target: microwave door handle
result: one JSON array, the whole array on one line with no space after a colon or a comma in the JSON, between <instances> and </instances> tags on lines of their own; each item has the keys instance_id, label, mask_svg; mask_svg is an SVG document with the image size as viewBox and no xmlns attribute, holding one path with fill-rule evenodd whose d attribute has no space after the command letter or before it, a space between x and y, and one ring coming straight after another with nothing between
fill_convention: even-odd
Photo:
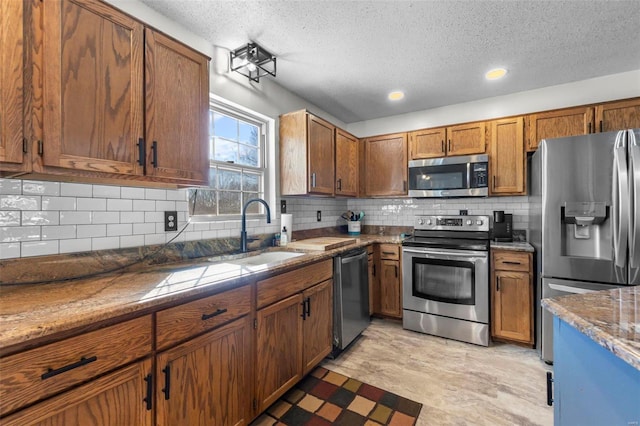
<instances>
[{"instance_id":1,"label":"microwave door handle","mask_svg":"<svg viewBox=\"0 0 640 426\"><path fill-rule=\"evenodd\" d=\"M472 188L471 175L471 164L469 161L466 165L467 171L467 183L466 187L468 188Z\"/></svg>"},{"instance_id":2,"label":"microwave door handle","mask_svg":"<svg viewBox=\"0 0 640 426\"><path fill-rule=\"evenodd\" d=\"M629 201L628 174L626 156L626 131L621 131L617 134L614 147L613 182L612 196L613 212L613 222L614 262L616 267L624 267L626 264L626 256L627 240L629 229L628 225L630 208Z\"/></svg>"},{"instance_id":3,"label":"microwave door handle","mask_svg":"<svg viewBox=\"0 0 640 426\"><path fill-rule=\"evenodd\" d=\"M630 190L630 196L633 203L631 207L630 224L630 231L629 253L630 259L629 263L631 268L640 268L640 130L628 130L628 140L630 165L629 170L631 175L629 180Z\"/></svg>"}]
</instances>

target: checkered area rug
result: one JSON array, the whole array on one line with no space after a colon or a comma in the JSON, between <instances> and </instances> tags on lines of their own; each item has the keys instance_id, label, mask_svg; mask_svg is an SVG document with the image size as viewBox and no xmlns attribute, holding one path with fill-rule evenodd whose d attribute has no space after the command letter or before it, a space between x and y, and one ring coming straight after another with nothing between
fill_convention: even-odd
<instances>
[{"instance_id":1,"label":"checkered area rug","mask_svg":"<svg viewBox=\"0 0 640 426\"><path fill-rule=\"evenodd\" d=\"M414 425L422 407L421 404L329 370L318 367L254 421L251 426L283 425L294 426L316 426L333 425L356 426L361 425L372 426L376 425L407 426Z\"/></svg>"}]
</instances>

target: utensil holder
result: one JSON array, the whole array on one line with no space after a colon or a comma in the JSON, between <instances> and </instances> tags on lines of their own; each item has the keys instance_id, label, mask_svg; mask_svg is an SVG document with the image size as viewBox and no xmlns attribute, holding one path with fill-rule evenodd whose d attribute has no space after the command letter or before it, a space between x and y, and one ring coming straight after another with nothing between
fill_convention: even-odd
<instances>
[{"instance_id":1,"label":"utensil holder","mask_svg":"<svg viewBox=\"0 0 640 426\"><path fill-rule=\"evenodd\" d=\"M361 224L360 221L349 221L348 224L348 235L354 236L356 235L360 235L361 228Z\"/></svg>"}]
</instances>

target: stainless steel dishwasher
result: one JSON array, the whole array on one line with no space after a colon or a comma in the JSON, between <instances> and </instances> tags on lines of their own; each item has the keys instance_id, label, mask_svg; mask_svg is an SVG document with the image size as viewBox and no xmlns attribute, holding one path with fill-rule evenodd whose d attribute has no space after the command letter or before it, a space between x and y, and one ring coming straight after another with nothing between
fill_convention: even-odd
<instances>
[{"instance_id":1,"label":"stainless steel dishwasher","mask_svg":"<svg viewBox=\"0 0 640 426\"><path fill-rule=\"evenodd\" d=\"M334 258L334 345L333 356L335 357L360 335L370 322L368 272L368 261L366 249L357 249L342 254Z\"/></svg>"}]
</instances>

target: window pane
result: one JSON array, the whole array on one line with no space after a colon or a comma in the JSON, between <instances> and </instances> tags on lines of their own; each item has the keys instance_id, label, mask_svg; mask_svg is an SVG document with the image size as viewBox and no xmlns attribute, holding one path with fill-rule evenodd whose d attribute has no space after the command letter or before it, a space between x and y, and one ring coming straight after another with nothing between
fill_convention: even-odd
<instances>
[{"instance_id":1,"label":"window pane","mask_svg":"<svg viewBox=\"0 0 640 426\"><path fill-rule=\"evenodd\" d=\"M245 191L252 191L258 192L260 189L260 180L258 175L254 174L245 173L243 176L243 182L242 189Z\"/></svg>"},{"instance_id":2,"label":"window pane","mask_svg":"<svg viewBox=\"0 0 640 426\"><path fill-rule=\"evenodd\" d=\"M220 169L218 172L219 176L219 189L224 190L241 190L241 172L237 171Z\"/></svg>"},{"instance_id":3,"label":"window pane","mask_svg":"<svg viewBox=\"0 0 640 426\"><path fill-rule=\"evenodd\" d=\"M215 138L214 143L214 160L218 161L238 163L238 144L236 143L225 140L226 139Z\"/></svg>"},{"instance_id":4,"label":"window pane","mask_svg":"<svg viewBox=\"0 0 640 426\"><path fill-rule=\"evenodd\" d=\"M213 125L214 130L213 134L218 137L223 137L228 139L237 141L238 137L238 122L237 120L222 114L214 112L214 116Z\"/></svg>"},{"instance_id":5,"label":"window pane","mask_svg":"<svg viewBox=\"0 0 640 426\"><path fill-rule=\"evenodd\" d=\"M252 202L247 208L247 214L259 214L263 213L264 209L263 205L261 203L257 202ZM248 193L242 192L243 198L243 203L245 203L251 199L258 198L260 198L258 193Z\"/></svg>"},{"instance_id":6,"label":"window pane","mask_svg":"<svg viewBox=\"0 0 640 426\"><path fill-rule=\"evenodd\" d=\"M240 142L254 146L258 147L259 138L258 136L259 132L257 126L242 122L239 122L239 140Z\"/></svg>"},{"instance_id":7,"label":"window pane","mask_svg":"<svg viewBox=\"0 0 640 426\"><path fill-rule=\"evenodd\" d=\"M217 182L217 169L214 167L210 167L209 170L209 186L212 188L217 188L218 183Z\"/></svg>"},{"instance_id":8,"label":"window pane","mask_svg":"<svg viewBox=\"0 0 640 426\"><path fill-rule=\"evenodd\" d=\"M241 214L241 205L240 197L241 193L237 192L219 191L219 214L223 215L228 214Z\"/></svg>"},{"instance_id":9,"label":"window pane","mask_svg":"<svg viewBox=\"0 0 640 426\"><path fill-rule=\"evenodd\" d=\"M209 112L209 135L212 136L214 135L214 113L211 109Z\"/></svg>"},{"instance_id":10,"label":"window pane","mask_svg":"<svg viewBox=\"0 0 640 426\"><path fill-rule=\"evenodd\" d=\"M217 211L216 192L211 190L201 189L196 190L190 190L189 195L190 193L189 199L190 207L193 207L194 209L193 215L217 215ZM196 197L194 202L194 196Z\"/></svg>"},{"instance_id":11,"label":"window pane","mask_svg":"<svg viewBox=\"0 0 640 426\"><path fill-rule=\"evenodd\" d=\"M251 147L246 145L240 144L239 147L239 163L245 165L256 167L260 167L259 158L259 152L258 148Z\"/></svg>"}]
</instances>

